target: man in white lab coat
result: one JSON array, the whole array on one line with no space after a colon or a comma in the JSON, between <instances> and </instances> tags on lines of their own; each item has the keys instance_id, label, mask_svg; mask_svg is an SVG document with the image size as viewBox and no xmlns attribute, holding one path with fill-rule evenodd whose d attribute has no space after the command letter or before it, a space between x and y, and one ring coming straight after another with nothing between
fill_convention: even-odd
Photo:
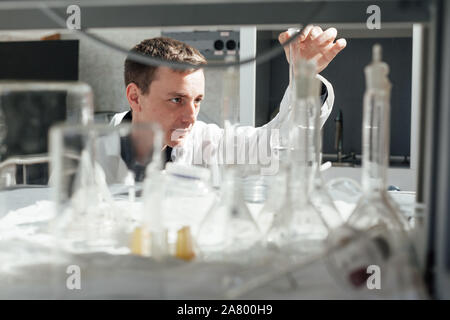
<instances>
[{"instance_id":1,"label":"man in white lab coat","mask_svg":"<svg viewBox=\"0 0 450 320\"><path fill-rule=\"evenodd\" d=\"M157 122L164 132L164 152L166 160L198 165L208 166L219 161L224 143L224 130L216 125L197 121L201 103L205 95L205 77L202 69L176 70L165 67L155 67L142 64L126 59L124 73L127 99L132 110L116 114L110 122L114 125L127 121L132 123ZM307 26L297 40L294 47L305 59L315 59L319 74L347 44L344 38L336 41L337 29L331 28L324 31L319 26ZM262 147L266 149L273 129L283 129L287 124L290 112L289 94L287 89L280 105L279 114L271 121L262 127L239 127L237 135L244 139L238 139L237 154L249 154L248 158L258 158ZM181 42L167 38L155 38L143 41L134 47L132 51L164 60L188 63L197 66L206 64L205 58L194 48ZM321 95L322 105L320 114L322 126L331 112L334 101L334 93L331 84L318 74L323 84ZM290 37L287 31L278 36L281 44ZM289 57L289 46L285 47L286 56Z\"/></svg>"}]
</instances>

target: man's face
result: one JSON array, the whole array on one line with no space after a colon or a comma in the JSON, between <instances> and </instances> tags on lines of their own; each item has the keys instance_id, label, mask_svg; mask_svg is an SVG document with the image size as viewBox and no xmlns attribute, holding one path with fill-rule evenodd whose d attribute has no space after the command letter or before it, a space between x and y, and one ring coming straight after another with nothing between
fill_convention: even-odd
<instances>
[{"instance_id":1,"label":"man's face","mask_svg":"<svg viewBox=\"0 0 450 320\"><path fill-rule=\"evenodd\" d=\"M159 67L156 71L147 94L139 96L140 111L133 114L133 119L141 122L154 121L160 124L164 132L165 143L171 147L181 144L183 140L192 128L196 120L200 107L200 103L204 97L205 80L203 70L198 70L186 72L178 72L166 67Z\"/></svg>"}]
</instances>

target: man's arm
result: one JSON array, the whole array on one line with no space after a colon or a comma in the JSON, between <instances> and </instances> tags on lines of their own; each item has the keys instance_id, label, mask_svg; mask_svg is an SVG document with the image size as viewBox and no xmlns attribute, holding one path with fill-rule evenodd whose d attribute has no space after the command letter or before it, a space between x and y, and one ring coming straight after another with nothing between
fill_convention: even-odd
<instances>
[{"instance_id":1,"label":"man's arm","mask_svg":"<svg viewBox=\"0 0 450 320\"><path fill-rule=\"evenodd\" d=\"M290 100L291 96L289 88L287 88L280 104L279 112L275 118L261 128L272 129L278 129L283 130L287 129L288 121L290 115L292 110L292 105ZM320 121L321 127L322 127L330 114L334 103L334 91L332 86L330 82L320 75L317 75L317 77L322 83L322 89L320 97L322 104L321 108Z\"/></svg>"},{"instance_id":2,"label":"man's arm","mask_svg":"<svg viewBox=\"0 0 450 320\"><path fill-rule=\"evenodd\" d=\"M309 59L314 59L318 67L318 72L322 71L346 45L345 39L340 39L334 42L337 32L333 27L324 32L320 27L307 26L299 37L294 43L293 47L302 58ZM280 104L280 111L274 119L262 127L256 128L249 126L245 126L237 128L237 134L239 138L237 154L246 154L250 158L259 157L258 152L263 148L267 148L270 143L270 133L271 129L280 129L280 132L288 131L288 121L291 107L289 90L287 89ZM185 161L192 162L195 158L205 160L208 162L223 163L223 157L224 137L224 130L213 124L205 125L198 131L198 137L191 139L193 145L190 152L184 147ZM325 87L322 91L321 96L323 103L321 108L320 121L322 127L330 114L334 103L334 93L332 85L322 76L317 75ZM278 39L283 43L289 38L288 32L283 32ZM284 47L287 57L289 57L289 47Z\"/></svg>"}]
</instances>

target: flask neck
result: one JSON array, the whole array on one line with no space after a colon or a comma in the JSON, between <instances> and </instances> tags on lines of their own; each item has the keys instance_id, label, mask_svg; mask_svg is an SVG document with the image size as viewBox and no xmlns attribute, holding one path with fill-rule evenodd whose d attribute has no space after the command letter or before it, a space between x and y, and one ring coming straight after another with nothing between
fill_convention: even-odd
<instances>
[{"instance_id":1,"label":"flask neck","mask_svg":"<svg viewBox=\"0 0 450 320\"><path fill-rule=\"evenodd\" d=\"M309 97L294 100L293 108L292 121L289 140L290 148L290 163L292 170L296 175L296 180L299 180L303 183L307 184L310 180L312 173L316 170L320 157L320 127L317 126L317 120L318 116L317 111L317 102L315 97Z\"/></svg>"},{"instance_id":2,"label":"flask neck","mask_svg":"<svg viewBox=\"0 0 450 320\"><path fill-rule=\"evenodd\" d=\"M365 193L384 192L386 189L386 175L389 162L390 120L390 90L370 89L365 93L364 100L363 125L363 143L362 172L362 188Z\"/></svg>"},{"instance_id":3,"label":"flask neck","mask_svg":"<svg viewBox=\"0 0 450 320\"><path fill-rule=\"evenodd\" d=\"M243 189L241 180L237 170L237 168L227 167L229 168L225 168L224 178L222 182L221 194L221 198L222 202L229 203L237 203L244 202Z\"/></svg>"}]
</instances>

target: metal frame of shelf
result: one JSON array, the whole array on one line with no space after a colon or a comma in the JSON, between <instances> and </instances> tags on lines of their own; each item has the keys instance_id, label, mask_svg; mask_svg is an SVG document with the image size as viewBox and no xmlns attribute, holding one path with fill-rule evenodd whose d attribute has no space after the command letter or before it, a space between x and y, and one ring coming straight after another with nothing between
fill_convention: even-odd
<instances>
[{"instance_id":1,"label":"metal frame of shelf","mask_svg":"<svg viewBox=\"0 0 450 320\"><path fill-rule=\"evenodd\" d=\"M73 1L69 4L79 4L82 14L82 28L150 27L223 25L262 25L297 24L303 21L314 23L366 23L367 16L366 11L368 5L376 4L382 8L382 21L387 23L392 22L424 22L429 21L428 1L420 0L386 1L356 1L352 0L342 1L276 1L270 2L264 1L232 2L220 1L164 4L152 2L143 5L142 1L125 5L107 5L108 1L95 1L91 4L81 1ZM43 12L36 6L28 8L23 6L14 8L0 4L0 30L29 29L52 29L60 27L47 18ZM67 16L66 10L68 4L65 0L60 3L53 1L47 1L49 7L54 9L62 17Z\"/></svg>"}]
</instances>

